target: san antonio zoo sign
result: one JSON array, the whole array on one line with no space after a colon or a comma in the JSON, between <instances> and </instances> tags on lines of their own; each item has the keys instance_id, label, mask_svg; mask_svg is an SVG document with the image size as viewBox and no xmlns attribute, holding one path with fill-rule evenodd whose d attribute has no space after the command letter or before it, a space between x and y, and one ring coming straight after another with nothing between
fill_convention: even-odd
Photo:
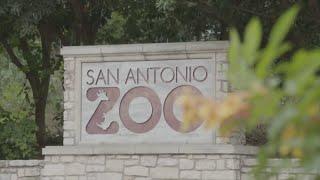
<instances>
[{"instance_id":1,"label":"san antonio zoo sign","mask_svg":"<svg viewBox=\"0 0 320 180\"><path fill-rule=\"evenodd\" d=\"M182 132L180 127L182 119L181 110L176 104L178 96L187 89L193 93L210 97L214 97L214 61L210 59L202 59L190 60L183 60L136 61L92 62L82 63L81 79L82 91L81 95L82 129L81 135L82 141L93 142L124 143L171 143L175 142L184 143L205 143L212 142L212 132L204 131L201 122L192 127L186 132Z\"/></svg>"}]
</instances>

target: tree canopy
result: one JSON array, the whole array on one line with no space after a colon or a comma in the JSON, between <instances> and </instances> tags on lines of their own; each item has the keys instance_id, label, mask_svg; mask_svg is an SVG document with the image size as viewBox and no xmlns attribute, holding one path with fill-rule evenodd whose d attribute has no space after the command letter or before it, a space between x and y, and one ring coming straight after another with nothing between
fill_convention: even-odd
<instances>
[{"instance_id":1,"label":"tree canopy","mask_svg":"<svg viewBox=\"0 0 320 180\"><path fill-rule=\"evenodd\" d=\"M17 69L6 69L4 65L0 66L2 75L13 70L22 72L26 80L20 79L20 85L26 92L26 97L30 98L29 105L32 110L29 110L30 117L35 119L37 127L36 134L38 147L41 148L47 144L46 120L46 106L51 103L59 104L54 111L61 118L54 118L62 120L62 109L61 102L52 102L53 96L62 96L62 82L56 81L57 77L62 77L62 59L59 55L60 46L129 43L165 42L186 41L229 40L228 35L231 27L236 27L240 32L244 31L246 22L253 16L259 17L263 25L263 45L267 42L268 36L266 36L279 15L286 9L296 3L300 4L301 10L294 25L287 38L296 45L302 47L314 47L320 45L320 35L318 29L320 29L320 3L315 0L306 1L272 0L187 0L183 1L177 0L90 0L0 0L0 45L1 61L9 61L17 67ZM55 90L50 91L51 84L55 82ZM53 76L54 72L61 75ZM55 101L62 101L58 97ZM6 86L5 82L1 86ZM54 92L58 94L49 94ZM8 116L0 114L0 116Z\"/></svg>"}]
</instances>

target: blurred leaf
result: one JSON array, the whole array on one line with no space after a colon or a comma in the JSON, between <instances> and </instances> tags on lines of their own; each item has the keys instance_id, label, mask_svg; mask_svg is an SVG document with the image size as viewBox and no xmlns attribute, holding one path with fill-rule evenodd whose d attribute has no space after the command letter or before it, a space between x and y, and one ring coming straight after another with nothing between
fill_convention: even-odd
<instances>
[{"instance_id":1,"label":"blurred leaf","mask_svg":"<svg viewBox=\"0 0 320 180\"><path fill-rule=\"evenodd\" d=\"M286 36L294 21L299 9L297 6L293 6L280 17L275 24L271 31L269 40L264 52L263 53L260 61L257 66L257 74L260 78L264 78L268 73L268 68L269 70L270 66L274 61L277 58L284 53L290 49L290 46L287 44L282 44L282 42Z\"/></svg>"},{"instance_id":2,"label":"blurred leaf","mask_svg":"<svg viewBox=\"0 0 320 180\"><path fill-rule=\"evenodd\" d=\"M244 36L243 50L243 55L246 61L250 65L252 65L253 64L258 52L257 49L258 51L261 42L262 36L262 31L260 22L257 18L253 18L249 23L246 28Z\"/></svg>"}]
</instances>

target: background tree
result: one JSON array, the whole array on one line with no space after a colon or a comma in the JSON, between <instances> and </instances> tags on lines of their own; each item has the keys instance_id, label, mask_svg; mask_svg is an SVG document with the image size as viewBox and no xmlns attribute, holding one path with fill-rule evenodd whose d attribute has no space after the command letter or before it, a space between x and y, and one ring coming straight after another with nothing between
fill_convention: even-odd
<instances>
[{"instance_id":1,"label":"background tree","mask_svg":"<svg viewBox=\"0 0 320 180\"><path fill-rule=\"evenodd\" d=\"M27 119L35 119L37 128L36 133L38 149L46 145L46 119L53 119L60 120L61 127L62 105L62 58L58 55L60 46L79 45L129 43L173 42L180 41L217 40L227 40L230 26L234 26L242 32L247 21L253 16L259 16L262 20L264 29L263 43L267 41L267 34L281 12L297 1L258 0L247 0L243 1L235 0L189 0L184 1L172 0L137 0L131 1L117 0L0 0L0 43L1 61L8 60L18 68L9 69L1 65L1 74L16 72L10 76L18 76L22 78L1 78L8 80L2 82L0 89L2 97L6 94L18 94L22 88L24 93L15 97L25 103L26 110L32 111ZM288 38L300 46L309 47L319 46L319 2L315 0L299 2L302 8L295 24ZM10 87L11 81L17 80L19 85L15 86L17 90L1 89L1 87ZM15 108L5 107L1 106L8 112L15 114ZM45 110L49 106L50 115ZM58 130L54 133L62 131Z\"/></svg>"},{"instance_id":2,"label":"background tree","mask_svg":"<svg viewBox=\"0 0 320 180\"><path fill-rule=\"evenodd\" d=\"M212 24L204 30L210 30L214 33L215 38L219 40L228 40L230 27L236 27L240 32L244 31L246 23L253 17L260 17L263 27L263 43L266 43L268 36L267 36L276 20L285 10L298 3L301 8L300 13L292 30L288 35L287 39L301 47L318 47L320 42L320 35L318 31L320 27L320 2L316 0L310 0L306 1L296 0L291 1L287 0L228 0L188 0L184 1L174 0L158 0L158 6L165 10L170 15L177 18L181 21L187 21L190 23L199 21L205 25ZM193 10L197 14L197 18L193 19L189 18L180 11L183 9L188 9L189 11ZM199 24L193 27L202 27Z\"/></svg>"}]
</instances>

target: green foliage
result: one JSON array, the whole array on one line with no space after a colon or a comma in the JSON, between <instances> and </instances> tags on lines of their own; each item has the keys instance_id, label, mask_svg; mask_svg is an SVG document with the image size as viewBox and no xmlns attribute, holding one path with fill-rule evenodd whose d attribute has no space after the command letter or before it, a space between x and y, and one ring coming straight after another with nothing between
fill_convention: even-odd
<instances>
[{"instance_id":1,"label":"green foliage","mask_svg":"<svg viewBox=\"0 0 320 180\"><path fill-rule=\"evenodd\" d=\"M263 21L262 44L267 43L268 39L267 35L271 30L274 23L277 17L288 8L297 3L300 5L300 12L292 29L294 29L286 37L298 47L303 47L307 48L312 47L319 47L320 43L320 32L319 34L320 22L318 20L320 16L320 2L315 0L305 1L291 0L293 1L265 0L245 0L241 1L237 0L204 0L200 1L190 0L158 0L158 6L172 16L185 25L187 24L196 27L195 29L204 30L209 29L214 36L215 39L225 40L229 39L228 34L231 26L236 27L240 32L244 32L246 23L253 17L257 17ZM187 15L190 15L189 10L193 10L196 15L191 18ZM204 24L207 28L202 28ZM188 29L190 31L194 29Z\"/></svg>"},{"instance_id":2,"label":"green foliage","mask_svg":"<svg viewBox=\"0 0 320 180\"><path fill-rule=\"evenodd\" d=\"M59 70L58 70L52 75L49 87L49 92L47 104L46 109L46 131L47 137L46 141L47 145L62 145L63 139L63 85L63 66L60 66Z\"/></svg>"},{"instance_id":3,"label":"green foliage","mask_svg":"<svg viewBox=\"0 0 320 180\"><path fill-rule=\"evenodd\" d=\"M98 42L100 44L107 44L111 42L113 43L117 43L121 42L122 38L125 36L125 32L124 27L126 23L127 20L124 17L124 16L117 12L112 12L111 17L107 22L106 24L101 27L97 33L97 37L96 42Z\"/></svg>"},{"instance_id":4,"label":"green foliage","mask_svg":"<svg viewBox=\"0 0 320 180\"><path fill-rule=\"evenodd\" d=\"M253 19L250 21L246 29L243 42L241 42L238 33L234 30L231 31L231 44L229 54L230 65L229 78L234 87L241 91L248 91L251 95L249 100L250 106L250 114L248 118L243 119L239 125L251 130L259 124L267 124L267 129L268 143L262 147L259 155L260 165L257 169L256 174L258 179L262 179L267 177L261 177L261 171L266 166L267 158L279 156L283 158L289 157L293 157L301 159L301 165L307 170L319 170L320 164L320 146L319 142L320 136L320 77L317 73L320 69L320 49L306 50L303 49L293 52L291 56L287 54L291 46L288 42L284 42L288 33L290 28L294 24L299 8L294 6L282 15L272 28L268 42L263 48L260 43L261 35L261 26L259 20ZM277 169L291 165L285 162ZM286 61L280 61L278 60L286 57Z\"/></svg>"},{"instance_id":5,"label":"green foliage","mask_svg":"<svg viewBox=\"0 0 320 180\"><path fill-rule=\"evenodd\" d=\"M4 121L0 126L0 137L2 144L0 146L0 159L31 159L38 158L39 152L34 138L36 129L34 121L34 104L32 100L33 98L30 87L25 78L23 72L19 71L5 56L0 56L0 75L1 79L0 84L0 107L1 111L0 115L0 119L4 119ZM48 145L62 145L62 124L63 98L62 85L63 71L61 65L61 70L57 71L51 78L51 83L49 87L49 94L46 115L48 140L47 141Z\"/></svg>"},{"instance_id":6,"label":"green foliage","mask_svg":"<svg viewBox=\"0 0 320 180\"><path fill-rule=\"evenodd\" d=\"M268 40L266 33L270 32L275 18L286 8L295 2L271 0L260 1L250 0L243 1L233 0L210 1L178 0L145 0L133 1L121 0L117 1L111 0L75 0L71 1L59 0L0 0L0 69L0 105L4 110L14 114L16 118L25 119L27 113L27 119L40 119L44 121L43 116L35 117L35 109L40 109L46 106L46 128L37 129L48 132L47 143L61 144L62 134L61 128L62 114L62 82L61 57L57 56L58 50L61 46L72 45L130 43L163 42L206 40L227 40L230 25L236 26L241 32L246 31L244 38L244 48L234 50L242 53L247 59L246 63L237 67L232 71L237 71L239 76L233 79L242 78L236 86L240 88L246 88L251 81L257 81L265 76L273 65L271 61L276 60L289 48L288 44L279 45L292 22L289 15L283 21L280 31L276 29L272 32L272 45L264 51L259 50ZM300 46L312 47L319 46L320 39L319 28L319 3L312 4L306 1L301 2L301 9L300 14L287 38ZM264 113L270 117L277 106L277 99L284 96L274 92L275 98L260 99L261 102L273 103L273 109L255 109L252 113L256 114ZM247 30L244 25L253 15L263 19L264 31L260 31L261 24L257 19L251 22ZM281 75L268 80L268 83L278 85ZM13 51L20 65L7 53L8 49ZM255 76L256 72L251 70L247 66L259 68L259 76ZM19 68L14 68L8 64L9 59ZM294 84L288 84L287 88L294 91ZM263 59L264 63L257 65L256 59ZM239 37L236 46L241 46ZM237 33L232 32L234 41ZM7 48L3 46L7 43Z\"/></svg>"},{"instance_id":7,"label":"green foliage","mask_svg":"<svg viewBox=\"0 0 320 180\"><path fill-rule=\"evenodd\" d=\"M39 154L36 147L36 137L35 139L36 125L32 119L28 119L27 116L20 117L16 117L11 113L4 110L0 106L0 130L1 128L0 135L0 159L26 159L33 158Z\"/></svg>"},{"instance_id":8,"label":"green foliage","mask_svg":"<svg viewBox=\"0 0 320 180\"><path fill-rule=\"evenodd\" d=\"M35 132L36 128L35 124L33 120L34 117L32 111L34 106L30 102L30 92L29 88L26 84L26 80L21 72L17 72L17 68L12 64L10 64L8 60L4 56L0 56L0 69L1 67L0 75L1 79L0 84L0 149L0 159L24 159L35 158L39 153L36 149Z\"/></svg>"}]
</instances>

